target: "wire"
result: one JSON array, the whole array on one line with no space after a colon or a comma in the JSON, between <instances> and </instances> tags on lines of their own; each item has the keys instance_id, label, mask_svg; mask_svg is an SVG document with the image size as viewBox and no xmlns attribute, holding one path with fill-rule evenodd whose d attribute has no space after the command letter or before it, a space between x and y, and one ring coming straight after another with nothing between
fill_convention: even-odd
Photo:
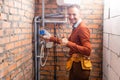
<instances>
[{"instance_id":1,"label":"wire","mask_svg":"<svg viewBox=\"0 0 120 80\"><path fill-rule=\"evenodd\" d=\"M41 41L41 45L40 54L40 64L42 67L45 66L48 58L49 53L48 52L47 50L46 53L47 51L46 55L47 54L44 62L43 61L42 59L45 57L45 51L44 52L45 46L45 41Z\"/></svg>"}]
</instances>

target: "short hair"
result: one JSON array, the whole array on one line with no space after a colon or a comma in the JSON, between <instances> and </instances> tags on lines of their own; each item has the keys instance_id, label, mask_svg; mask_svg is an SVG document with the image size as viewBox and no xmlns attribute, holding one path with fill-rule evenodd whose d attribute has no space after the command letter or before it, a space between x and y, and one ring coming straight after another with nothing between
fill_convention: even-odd
<instances>
[{"instance_id":1,"label":"short hair","mask_svg":"<svg viewBox=\"0 0 120 80\"><path fill-rule=\"evenodd\" d=\"M74 7L78 9L79 10L80 10L80 6L76 4L71 4L73 5L68 6L68 10L70 8L74 8Z\"/></svg>"}]
</instances>

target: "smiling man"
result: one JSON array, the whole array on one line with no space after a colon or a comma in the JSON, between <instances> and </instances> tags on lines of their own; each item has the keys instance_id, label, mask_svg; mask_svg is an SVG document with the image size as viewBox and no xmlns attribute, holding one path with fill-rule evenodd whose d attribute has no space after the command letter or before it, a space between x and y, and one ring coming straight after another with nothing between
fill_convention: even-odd
<instances>
[{"instance_id":1,"label":"smiling man","mask_svg":"<svg viewBox=\"0 0 120 80\"><path fill-rule=\"evenodd\" d=\"M68 17L71 24L72 24L73 30L69 38L70 39L63 38L62 41L63 44L70 48L69 54L72 56L68 59L67 65L67 69L68 69L70 73L69 74L69 80L89 80L90 71L92 66L91 67L91 62L90 64L86 63L88 64L84 64L89 66L89 69L86 69L81 66L85 63L80 62L82 61L84 57L82 56L87 56L88 58L91 52L90 34L90 32L86 25L85 24L82 20L81 18L80 7L77 5L72 5L68 7Z\"/></svg>"},{"instance_id":2,"label":"smiling man","mask_svg":"<svg viewBox=\"0 0 120 80\"><path fill-rule=\"evenodd\" d=\"M51 41L61 44L70 48L69 54L70 56L68 59L66 66L66 68L69 72L69 80L89 80L90 71L92 67L92 65L89 58L91 51L90 35L90 31L89 30L83 21L82 22L80 11L80 7L77 5L72 5L68 7L68 18L73 28L73 30L69 38L68 39L66 38L61 39L54 37L50 35L46 35L42 37L45 39L49 39Z\"/></svg>"}]
</instances>

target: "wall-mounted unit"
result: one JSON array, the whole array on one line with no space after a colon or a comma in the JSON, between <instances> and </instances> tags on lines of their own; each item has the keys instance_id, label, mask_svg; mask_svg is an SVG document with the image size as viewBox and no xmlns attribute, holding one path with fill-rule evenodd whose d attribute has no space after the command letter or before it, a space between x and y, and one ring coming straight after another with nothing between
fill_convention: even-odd
<instances>
[{"instance_id":1,"label":"wall-mounted unit","mask_svg":"<svg viewBox=\"0 0 120 80\"><path fill-rule=\"evenodd\" d=\"M80 5L81 1L82 0L57 0L57 4L60 6L65 6L75 4Z\"/></svg>"}]
</instances>

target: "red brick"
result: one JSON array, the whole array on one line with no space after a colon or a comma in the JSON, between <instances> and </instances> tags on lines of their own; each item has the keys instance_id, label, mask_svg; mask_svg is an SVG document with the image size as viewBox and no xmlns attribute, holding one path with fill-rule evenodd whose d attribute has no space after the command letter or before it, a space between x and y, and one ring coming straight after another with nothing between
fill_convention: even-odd
<instances>
[{"instance_id":1,"label":"red brick","mask_svg":"<svg viewBox=\"0 0 120 80\"><path fill-rule=\"evenodd\" d=\"M11 42L16 41L20 38L19 37L18 35L14 35L16 36L11 36L10 39Z\"/></svg>"},{"instance_id":2,"label":"red brick","mask_svg":"<svg viewBox=\"0 0 120 80\"><path fill-rule=\"evenodd\" d=\"M10 8L10 13L13 14L17 14L18 12L16 8Z\"/></svg>"},{"instance_id":3,"label":"red brick","mask_svg":"<svg viewBox=\"0 0 120 80\"><path fill-rule=\"evenodd\" d=\"M4 13L8 14L9 12L9 7L8 6L4 6L3 9L4 9Z\"/></svg>"},{"instance_id":4,"label":"red brick","mask_svg":"<svg viewBox=\"0 0 120 80\"><path fill-rule=\"evenodd\" d=\"M5 21L2 22L2 27L5 28L10 28L10 24L12 23Z\"/></svg>"},{"instance_id":5,"label":"red brick","mask_svg":"<svg viewBox=\"0 0 120 80\"><path fill-rule=\"evenodd\" d=\"M4 33L6 33L4 35L8 36L12 36L14 32L15 31L11 28L7 28L9 29L5 29Z\"/></svg>"},{"instance_id":6,"label":"red brick","mask_svg":"<svg viewBox=\"0 0 120 80\"><path fill-rule=\"evenodd\" d=\"M0 53L3 53L4 50L3 47L0 46Z\"/></svg>"},{"instance_id":7,"label":"red brick","mask_svg":"<svg viewBox=\"0 0 120 80\"><path fill-rule=\"evenodd\" d=\"M10 75L11 77L12 80L19 72L19 70L17 68L16 70L12 71Z\"/></svg>"},{"instance_id":8,"label":"red brick","mask_svg":"<svg viewBox=\"0 0 120 80\"><path fill-rule=\"evenodd\" d=\"M20 16L18 16L14 15L13 18L14 21L19 21L20 20Z\"/></svg>"},{"instance_id":9,"label":"red brick","mask_svg":"<svg viewBox=\"0 0 120 80\"><path fill-rule=\"evenodd\" d=\"M7 20L7 14L3 13L1 13L1 19L6 20Z\"/></svg>"},{"instance_id":10,"label":"red brick","mask_svg":"<svg viewBox=\"0 0 120 80\"><path fill-rule=\"evenodd\" d=\"M14 2L11 0L9 2L9 7L13 7L14 6Z\"/></svg>"},{"instance_id":11,"label":"red brick","mask_svg":"<svg viewBox=\"0 0 120 80\"><path fill-rule=\"evenodd\" d=\"M8 74L8 69L4 69L0 71L1 75L0 73L0 78L1 78Z\"/></svg>"},{"instance_id":12,"label":"red brick","mask_svg":"<svg viewBox=\"0 0 120 80\"><path fill-rule=\"evenodd\" d=\"M1 12L0 14L0 21L2 19ZM1 27L1 23L0 25Z\"/></svg>"},{"instance_id":13,"label":"red brick","mask_svg":"<svg viewBox=\"0 0 120 80\"><path fill-rule=\"evenodd\" d=\"M102 22L102 20L93 20L93 23L96 24L101 24Z\"/></svg>"},{"instance_id":14,"label":"red brick","mask_svg":"<svg viewBox=\"0 0 120 80\"><path fill-rule=\"evenodd\" d=\"M98 39L92 39L91 42L94 43L102 43L102 40Z\"/></svg>"},{"instance_id":15,"label":"red brick","mask_svg":"<svg viewBox=\"0 0 120 80\"><path fill-rule=\"evenodd\" d=\"M4 1L4 4L7 6L9 6L9 1Z\"/></svg>"},{"instance_id":16,"label":"red brick","mask_svg":"<svg viewBox=\"0 0 120 80\"><path fill-rule=\"evenodd\" d=\"M96 39L101 39L102 37L102 35L100 34L91 34L91 38Z\"/></svg>"},{"instance_id":17,"label":"red brick","mask_svg":"<svg viewBox=\"0 0 120 80\"><path fill-rule=\"evenodd\" d=\"M8 70L10 72L16 68L17 67L16 63L9 65Z\"/></svg>"},{"instance_id":18,"label":"red brick","mask_svg":"<svg viewBox=\"0 0 120 80\"><path fill-rule=\"evenodd\" d=\"M11 80L11 79L10 75L7 75L6 78L6 80Z\"/></svg>"},{"instance_id":19,"label":"red brick","mask_svg":"<svg viewBox=\"0 0 120 80\"><path fill-rule=\"evenodd\" d=\"M14 47L14 43L8 43L10 44L6 44L5 49L7 50L15 48Z\"/></svg>"},{"instance_id":20,"label":"red brick","mask_svg":"<svg viewBox=\"0 0 120 80\"><path fill-rule=\"evenodd\" d=\"M57 5L53 4L55 5L48 4L50 5L46 5L45 8L57 8Z\"/></svg>"},{"instance_id":21,"label":"red brick","mask_svg":"<svg viewBox=\"0 0 120 80\"><path fill-rule=\"evenodd\" d=\"M25 16L24 15L25 11L23 10L19 10L19 15Z\"/></svg>"},{"instance_id":22,"label":"red brick","mask_svg":"<svg viewBox=\"0 0 120 80\"><path fill-rule=\"evenodd\" d=\"M17 61L17 67L20 67L21 66L23 62L22 60L23 59Z\"/></svg>"},{"instance_id":23,"label":"red brick","mask_svg":"<svg viewBox=\"0 0 120 80\"><path fill-rule=\"evenodd\" d=\"M19 48L17 48L11 51L11 53L15 55L18 54L19 54Z\"/></svg>"},{"instance_id":24,"label":"red brick","mask_svg":"<svg viewBox=\"0 0 120 80\"><path fill-rule=\"evenodd\" d=\"M0 5L3 3L2 0L0 0Z\"/></svg>"},{"instance_id":25,"label":"red brick","mask_svg":"<svg viewBox=\"0 0 120 80\"><path fill-rule=\"evenodd\" d=\"M16 47L20 47L22 44L22 42L20 41L16 41L18 42L14 42L15 46Z\"/></svg>"},{"instance_id":26,"label":"red brick","mask_svg":"<svg viewBox=\"0 0 120 80\"><path fill-rule=\"evenodd\" d=\"M102 16L100 15L88 15L87 18L90 19L102 19Z\"/></svg>"},{"instance_id":27,"label":"red brick","mask_svg":"<svg viewBox=\"0 0 120 80\"><path fill-rule=\"evenodd\" d=\"M102 15L103 14L103 10L93 10L93 14L97 14Z\"/></svg>"},{"instance_id":28,"label":"red brick","mask_svg":"<svg viewBox=\"0 0 120 80\"><path fill-rule=\"evenodd\" d=\"M4 34L3 30L0 30L0 36L1 38Z\"/></svg>"},{"instance_id":29,"label":"red brick","mask_svg":"<svg viewBox=\"0 0 120 80\"><path fill-rule=\"evenodd\" d=\"M89 24L88 27L91 28L96 28L96 29L100 27L96 24Z\"/></svg>"},{"instance_id":30,"label":"red brick","mask_svg":"<svg viewBox=\"0 0 120 80\"><path fill-rule=\"evenodd\" d=\"M14 2L14 6L15 8L19 8L20 10L21 6L21 2L15 1Z\"/></svg>"},{"instance_id":31,"label":"red brick","mask_svg":"<svg viewBox=\"0 0 120 80\"><path fill-rule=\"evenodd\" d=\"M13 15L8 15L8 19L9 21L13 21Z\"/></svg>"},{"instance_id":32,"label":"red brick","mask_svg":"<svg viewBox=\"0 0 120 80\"><path fill-rule=\"evenodd\" d=\"M23 58L23 55L21 54L17 54L15 58L15 61L17 61Z\"/></svg>"}]
</instances>

